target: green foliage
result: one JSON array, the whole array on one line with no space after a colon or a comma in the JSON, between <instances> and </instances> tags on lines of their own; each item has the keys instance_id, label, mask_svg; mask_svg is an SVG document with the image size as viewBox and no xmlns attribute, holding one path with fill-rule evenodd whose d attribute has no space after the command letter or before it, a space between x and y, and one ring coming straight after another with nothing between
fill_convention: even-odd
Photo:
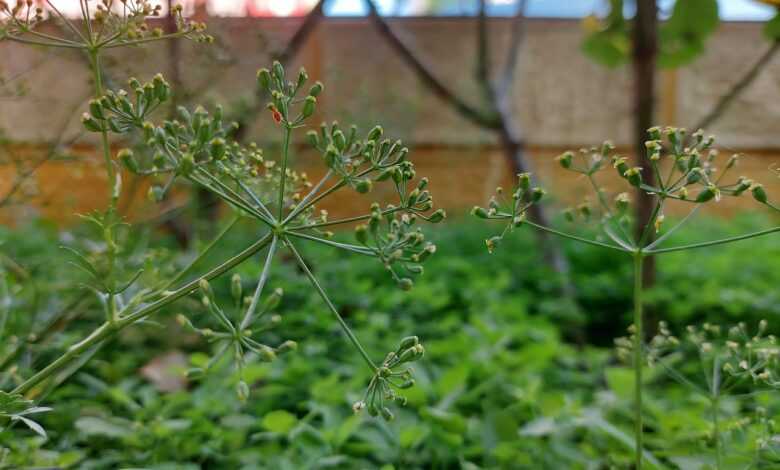
<instances>
[{"instance_id":1,"label":"green foliage","mask_svg":"<svg viewBox=\"0 0 780 470\"><path fill-rule=\"evenodd\" d=\"M179 377L211 358L220 344L204 342L175 320L178 312L204 312L194 318L205 322L207 312L193 299L163 310L156 320L120 335L75 377L48 396L47 403L57 411L39 416L50 437L45 442L30 432L0 435L0 443L11 451L5 462L83 468L142 466L147 468L186 467L312 468L451 467L476 465L482 468L580 468L588 464L619 467L631 461L631 370L618 365L610 344L630 323L631 267L621 254L567 242L580 302L588 312L586 345L578 346L571 332L560 329L560 319L571 306L556 298L556 277L538 260L533 238L526 230L504 240L501 249L515 256L498 258L481 248L488 228L460 222L436 231L440 251L427 262L427 273L416 282L413 299L386 282L385 268L366 257L346 258L324 246L308 245L301 253L319 267L318 274L373 357L392 339L415 333L426 339L426 358L416 368L417 386L405 392L408 403L389 424L352 413L350 406L363 397L358 387L371 379L370 373L338 335L338 327L320 311L321 299L307 289L294 264L281 263L276 270L276 284L286 295L276 310L282 321L266 335L272 343L286 338L301 343L298 351L270 364L251 356L242 373L252 392L246 404L232 398L240 375L224 357L207 376L189 383L188 389L165 393L138 373L152 358L173 350L183 351L190 362L172 372ZM688 254L671 254L658 260L663 284L650 293L648 304L663 313L673 303L668 323L671 331L684 331L688 324L725 320L721 308L729 308L728 323L743 321L754 327L761 318L777 318L779 272L758 267L780 264L780 249L771 238L756 238L751 247L762 254L762 263L746 263L743 245L697 253L693 267ZM669 467L714 463L707 404L659 370L646 370L648 453ZM764 407L767 420L780 411L780 404L771 393L723 400L723 439L733 459L753 450L768 433L756 407ZM47 283L44 275L66 270L69 258L55 246L56 232L39 226L23 230L0 231L0 239L18 248L19 260L48 259L52 267L37 276L43 288L67 288ZM217 261L254 237L252 225L244 220L203 262ZM767 224L763 219L745 218L729 224L703 218L697 228L724 237ZM229 283L213 283L217 304L235 305ZM73 324L76 338L101 318L94 314ZM239 270L242 279L257 278L262 266L246 263ZM699 241L698 229L678 232L680 244ZM761 460L771 468L771 438ZM40 346L40 354L59 345L57 341ZM770 322L768 333L777 334L777 322ZM346 241L350 234L340 234L335 241ZM517 270L518 263L536 268Z\"/></svg>"},{"instance_id":2,"label":"green foliage","mask_svg":"<svg viewBox=\"0 0 780 470\"><path fill-rule=\"evenodd\" d=\"M703 53L706 41L718 27L719 21L717 0L676 0L668 17L659 24L659 41L658 64L662 67L674 68L686 65ZM582 44L583 52L593 60L609 67L617 67L625 64L630 60L632 49L632 25L630 20L624 17L624 0L610 0L610 10L603 20L590 19L587 24L589 31Z\"/></svg>"}]
</instances>

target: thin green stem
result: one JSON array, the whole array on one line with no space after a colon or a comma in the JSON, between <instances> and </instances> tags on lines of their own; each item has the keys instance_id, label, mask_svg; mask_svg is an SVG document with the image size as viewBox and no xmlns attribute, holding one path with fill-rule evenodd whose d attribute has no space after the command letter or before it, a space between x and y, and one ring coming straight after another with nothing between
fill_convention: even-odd
<instances>
[{"instance_id":1,"label":"thin green stem","mask_svg":"<svg viewBox=\"0 0 780 470\"><path fill-rule=\"evenodd\" d=\"M643 310L642 295L643 254L639 252L634 255L634 287L633 291L634 313L634 402L635 446L635 470L642 470L643 436L642 409L642 387L643 355Z\"/></svg>"},{"instance_id":2,"label":"thin green stem","mask_svg":"<svg viewBox=\"0 0 780 470\"><path fill-rule=\"evenodd\" d=\"M780 227L775 227L770 229L754 232L748 234L732 237L711 241L673 247L650 250L645 250L645 253L650 254L657 254L674 252L713 246L730 243L753 238L773 233L780 232Z\"/></svg>"},{"instance_id":3,"label":"thin green stem","mask_svg":"<svg viewBox=\"0 0 780 470\"><path fill-rule=\"evenodd\" d=\"M299 265L322 298L351 342L359 352L371 370L376 373L377 367L367 353L358 339L343 319L307 265L293 244L286 238L284 238L284 243L291 251Z\"/></svg>"},{"instance_id":4,"label":"thin green stem","mask_svg":"<svg viewBox=\"0 0 780 470\"><path fill-rule=\"evenodd\" d=\"M613 220L614 216L612 211L607 201L603 190L598 185L592 172L585 172L586 175L593 189L596 194L600 204L607 215L607 220L609 221ZM614 241L622 246L632 243L633 241L623 226L619 221L617 225L625 238L622 239L607 229L608 225L605 222L605 231Z\"/></svg>"},{"instance_id":5,"label":"thin green stem","mask_svg":"<svg viewBox=\"0 0 780 470\"><path fill-rule=\"evenodd\" d=\"M81 40L83 44L89 43L87 39L77 27L64 15L56 7L50 0L45 0L48 6L73 33L77 37Z\"/></svg>"},{"instance_id":6,"label":"thin green stem","mask_svg":"<svg viewBox=\"0 0 780 470\"><path fill-rule=\"evenodd\" d=\"M282 150L282 158L280 172L280 182L278 204L278 220L283 220L284 210L284 199L287 167L289 155L289 148L291 136L291 129L285 122L284 135L284 140Z\"/></svg>"},{"instance_id":7,"label":"thin green stem","mask_svg":"<svg viewBox=\"0 0 780 470\"><path fill-rule=\"evenodd\" d=\"M61 48L84 49L84 46L80 45L76 46L71 44L65 43L46 41L42 41L29 39L16 36L7 36L6 39L12 41L30 45L45 47Z\"/></svg>"},{"instance_id":8,"label":"thin green stem","mask_svg":"<svg viewBox=\"0 0 780 470\"><path fill-rule=\"evenodd\" d=\"M651 236L655 228L655 223L662 210L663 206L663 199L659 199L657 202L649 219L648 219L637 244L637 246L641 247L645 245L647 241L652 238Z\"/></svg>"},{"instance_id":9,"label":"thin green stem","mask_svg":"<svg viewBox=\"0 0 780 470\"><path fill-rule=\"evenodd\" d=\"M183 277L190 272L192 268L206 256L216 245L234 226L241 218L237 216L232 219L218 234L191 262L180 271L168 282L164 286L160 291L166 291Z\"/></svg>"},{"instance_id":10,"label":"thin green stem","mask_svg":"<svg viewBox=\"0 0 780 470\"><path fill-rule=\"evenodd\" d=\"M643 251L652 251L656 247L663 243L664 241L695 216L701 206L702 205L696 205L689 213L689 214L678 223L655 240L644 248Z\"/></svg>"},{"instance_id":11,"label":"thin green stem","mask_svg":"<svg viewBox=\"0 0 780 470\"><path fill-rule=\"evenodd\" d=\"M206 273L202 277L189 282L167 296L159 300L140 308L131 314L121 317L114 323L105 322L97 328L87 337L72 346L58 358L16 387L12 393L24 394L40 383L52 376L85 353L93 346L115 335L124 328L145 318L177 300L193 292L199 288L199 282L201 278L211 280L223 274L238 265L264 248L271 242L272 236L270 232L242 251Z\"/></svg>"},{"instance_id":12,"label":"thin green stem","mask_svg":"<svg viewBox=\"0 0 780 470\"><path fill-rule=\"evenodd\" d=\"M712 411L713 436L716 453L716 470L722 470L722 446L720 430L720 419L719 415L720 411L720 361L716 357L713 362L713 376L710 401L711 401Z\"/></svg>"},{"instance_id":13,"label":"thin green stem","mask_svg":"<svg viewBox=\"0 0 780 470\"><path fill-rule=\"evenodd\" d=\"M333 169L329 169L327 172L320 180L308 193L290 213L284 220L281 224L285 225L292 220L301 212L306 209L310 200L317 194L322 187L327 181L333 173Z\"/></svg>"},{"instance_id":14,"label":"thin green stem","mask_svg":"<svg viewBox=\"0 0 780 470\"><path fill-rule=\"evenodd\" d=\"M370 218L373 214L365 214L363 215L329 221L314 223L308 225L304 225L288 228L291 230L304 230L338 225L366 220ZM381 215L387 215L404 210L404 207L397 207L381 211Z\"/></svg>"},{"instance_id":15,"label":"thin green stem","mask_svg":"<svg viewBox=\"0 0 780 470\"><path fill-rule=\"evenodd\" d=\"M544 226L535 223L528 220L522 222L538 229L561 237L570 239L592 245L615 250L622 252L631 252L623 247L584 238L563 232Z\"/></svg>"},{"instance_id":16,"label":"thin green stem","mask_svg":"<svg viewBox=\"0 0 780 470\"><path fill-rule=\"evenodd\" d=\"M308 203L304 204L300 204L286 217L282 223L283 225L292 220L299 214L306 210L309 207L314 206L318 202L327 196L341 188L346 184L346 180L342 180L332 186L326 190L322 193L311 199Z\"/></svg>"},{"instance_id":17,"label":"thin green stem","mask_svg":"<svg viewBox=\"0 0 780 470\"><path fill-rule=\"evenodd\" d=\"M109 202L106 212L109 222L104 234L107 248L107 276L111 289L107 294L108 316L108 322L113 323L117 320L117 316L113 280L115 266L116 250L114 238L113 218L115 214L120 192L120 183L112 159L107 127L105 123L101 123L101 144L107 177ZM99 48L89 48L88 53L94 81L95 99L99 99L103 94L103 81Z\"/></svg>"},{"instance_id":18,"label":"thin green stem","mask_svg":"<svg viewBox=\"0 0 780 470\"><path fill-rule=\"evenodd\" d=\"M123 47L142 44L146 43L153 42L181 37L186 35L186 32L177 32L179 33L174 33L157 37L157 36L134 40L124 41L119 41L111 43L105 44L102 46L108 49L110 48Z\"/></svg>"},{"instance_id":19,"label":"thin green stem","mask_svg":"<svg viewBox=\"0 0 780 470\"><path fill-rule=\"evenodd\" d=\"M273 258L276 251L278 238L274 236L271 242L266 260L259 279L253 296L249 306L240 324L240 329L242 330L250 326L251 324L264 287L270 273Z\"/></svg>"},{"instance_id":20,"label":"thin green stem","mask_svg":"<svg viewBox=\"0 0 780 470\"><path fill-rule=\"evenodd\" d=\"M369 256L375 256L376 254L373 250L355 245L341 243L317 237L312 236L302 233L290 231L286 232L289 236L296 237L312 241L348 251Z\"/></svg>"}]
</instances>

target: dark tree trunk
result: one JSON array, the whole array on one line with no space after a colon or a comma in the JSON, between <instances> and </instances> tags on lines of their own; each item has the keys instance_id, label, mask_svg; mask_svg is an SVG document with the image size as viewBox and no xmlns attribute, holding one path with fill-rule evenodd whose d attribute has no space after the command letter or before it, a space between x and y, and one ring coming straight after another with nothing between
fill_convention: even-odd
<instances>
[{"instance_id":1,"label":"dark tree trunk","mask_svg":"<svg viewBox=\"0 0 780 470\"><path fill-rule=\"evenodd\" d=\"M638 166L644 168L642 177L652 185L656 177L651 170L651 164L645 148L645 142L647 138L647 129L654 126L655 88L657 47L658 13L656 0L637 0L633 32L634 111L635 115L634 128L635 152ZM641 237L644 226L651 217L654 204L653 198L642 190L638 190L636 220L637 237ZM649 287L654 284L656 267L654 258L649 256L644 264L643 275L644 286Z\"/></svg>"}]
</instances>

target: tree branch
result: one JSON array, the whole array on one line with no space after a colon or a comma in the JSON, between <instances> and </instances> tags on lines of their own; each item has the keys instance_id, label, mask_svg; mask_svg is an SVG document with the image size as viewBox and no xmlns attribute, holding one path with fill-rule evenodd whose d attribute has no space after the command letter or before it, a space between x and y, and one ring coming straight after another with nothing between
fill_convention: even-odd
<instances>
[{"instance_id":1,"label":"tree branch","mask_svg":"<svg viewBox=\"0 0 780 470\"><path fill-rule=\"evenodd\" d=\"M706 128L719 119L726 110L731 104L758 76L763 69L768 65L771 60L780 49L780 40L775 40L772 44L731 88L728 92L721 96L715 105L697 124L693 129L699 129Z\"/></svg>"},{"instance_id":2,"label":"tree branch","mask_svg":"<svg viewBox=\"0 0 780 470\"><path fill-rule=\"evenodd\" d=\"M507 49L507 57L504 64L504 68L501 74L496 87L496 95L498 100L503 100L507 98L513 82L516 72L520 49L525 37L525 12L527 0L520 0L518 10L513 19L509 46Z\"/></svg>"},{"instance_id":3,"label":"tree branch","mask_svg":"<svg viewBox=\"0 0 780 470\"><path fill-rule=\"evenodd\" d=\"M381 17L378 12L373 0L364 0L369 10L369 16L373 21L378 31L387 41L392 48L397 52L404 62L414 70L425 85L429 87L438 97L451 105L463 116L482 127L490 129L499 129L501 120L493 113L487 113L474 107L463 100L433 75L431 71L397 35Z\"/></svg>"},{"instance_id":4,"label":"tree branch","mask_svg":"<svg viewBox=\"0 0 780 470\"><path fill-rule=\"evenodd\" d=\"M490 52L487 21L486 0L478 0L477 34L476 37L477 43L476 48L477 52L476 77L477 82L482 90L485 100L489 103L494 103L495 98L492 87L490 75Z\"/></svg>"},{"instance_id":5,"label":"tree branch","mask_svg":"<svg viewBox=\"0 0 780 470\"><path fill-rule=\"evenodd\" d=\"M276 55L276 60L285 65L296 56L316 27L324 15L323 9L325 0L319 0L306 16L304 20L287 44L284 50Z\"/></svg>"}]
</instances>

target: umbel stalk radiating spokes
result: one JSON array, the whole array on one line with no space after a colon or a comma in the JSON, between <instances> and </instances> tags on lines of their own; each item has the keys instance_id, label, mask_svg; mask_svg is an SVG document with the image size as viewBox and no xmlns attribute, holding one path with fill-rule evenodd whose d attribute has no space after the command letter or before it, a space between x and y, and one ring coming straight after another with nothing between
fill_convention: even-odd
<instances>
[{"instance_id":1,"label":"umbel stalk radiating spokes","mask_svg":"<svg viewBox=\"0 0 780 470\"><path fill-rule=\"evenodd\" d=\"M338 310L296 245L310 242L378 259L401 289L412 288L412 277L422 274L424 261L435 252L435 246L426 241L417 221L440 222L446 214L434 209L426 178L418 178L401 142L384 139L379 125L360 138L354 125L344 131L337 123L321 126L319 132L310 131L306 138L321 155L328 171L317 184L310 183L305 175L292 170L290 163L291 135L311 117L323 86L318 82L302 93L308 77L302 69L293 83L286 80L282 66L277 61L272 72L264 69L258 73L258 85L271 94L270 116L284 134L279 158L269 158L254 144L243 146L229 139L236 126L224 123L220 106L210 113L200 106L193 111L179 107L177 118L153 124L153 112L172 95L168 83L159 74L146 84L130 78L127 90L108 90L90 102L89 112L81 119L86 128L101 135L139 133L144 144L138 150L122 149L115 156L128 171L153 179L148 195L154 201L163 200L178 181L209 190L236 211L237 215L198 256L167 281L148 288L135 287L136 277L111 298L106 322L85 339L68 349L62 356L19 385L13 393L26 394L129 325L137 323L178 299L199 290L212 327L196 326L202 321L179 315L181 326L215 344L213 356L203 368L190 370L193 377L205 375L224 355L231 354L239 373L238 397L245 400L251 391L242 374L248 353L267 362L297 346L291 340L272 347L260 342L259 336L278 325L280 317L272 313L283 293L277 288L267 294L276 255L283 248L290 252L316 292L370 370L369 391L356 410L365 407L372 416L394 417L387 405L391 402L406 403L398 391L414 385L409 364L423 357L424 349L415 335L407 338L380 363L374 362ZM316 212L316 205L338 191L370 192L375 184L391 184L398 197L396 204L373 203L366 214L330 220L325 211ZM182 283L242 218L256 221L263 235L245 250L206 272ZM210 281L262 253L262 269L249 297L243 297L243 281L236 273L231 280L232 306L221 305L212 290ZM355 230L356 243L333 240L328 228L363 222ZM101 272L87 258L74 252L80 267L99 281Z\"/></svg>"},{"instance_id":2,"label":"umbel stalk radiating spokes","mask_svg":"<svg viewBox=\"0 0 780 470\"><path fill-rule=\"evenodd\" d=\"M634 386L635 468L641 469L643 462L643 413L642 370L644 362L643 287L642 281L643 263L648 256L705 248L722 245L780 232L780 226L736 236L671 247L664 246L675 232L692 220L703 205L716 203L723 197L739 197L749 192L757 203L779 212L778 204L771 203L763 186L743 176L729 183L725 178L738 163L738 155L731 156L719 169L718 153L712 148L714 137L705 138L700 130L688 136L686 129L657 127L647 130L650 138L646 143L652 168L629 167L627 158L611 154L615 147L608 142L599 147L581 150L578 156L568 151L556 158L563 168L586 177L597 196L594 208L587 200L573 208L566 209L563 213L569 222L597 220L607 240L596 240L537 224L527 220L526 213L531 206L540 202L545 194L543 188L532 187L530 174L518 174L518 182L508 199L500 187L487 208L475 207L471 213L482 219L506 221L505 229L498 235L486 240L488 251L493 252L507 234L524 225L570 240L624 253L632 258L634 269L633 306L633 323L630 328L633 351ZM651 195L655 201L651 217L640 231L633 230L628 216L630 200L627 192L618 193L611 201L596 180L596 174L611 165L627 185ZM664 207L669 200L690 204L692 208L688 215L675 225L664 231ZM652 171L658 186L645 184L642 175ZM664 171L660 162L667 162L668 169ZM654 231L657 235L655 241L649 242Z\"/></svg>"}]
</instances>

